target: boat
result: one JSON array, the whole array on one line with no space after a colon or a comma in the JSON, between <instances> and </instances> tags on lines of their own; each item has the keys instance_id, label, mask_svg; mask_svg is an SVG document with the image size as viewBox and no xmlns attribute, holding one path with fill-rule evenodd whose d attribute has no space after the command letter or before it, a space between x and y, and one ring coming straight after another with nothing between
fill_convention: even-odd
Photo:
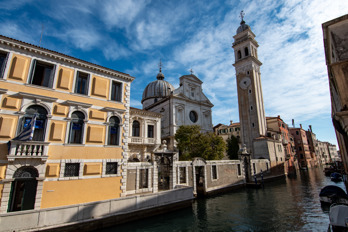
<instances>
[{"instance_id":1,"label":"boat","mask_svg":"<svg viewBox=\"0 0 348 232\"><path fill-rule=\"evenodd\" d=\"M340 231L347 231L348 229L348 206L346 205L332 205L330 208L329 214L330 224L328 230L329 231L337 232Z\"/></svg>"},{"instance_id":2,"label":"boat","mask_svg":"<svg viewBox=\"0 0 348 232\"><path fill-rule=\"evenodd\" d=\"M342 175L339 173L335 172L330 175L331 181L337 182L342 181Z\"/></svg>"},{"instance_id":3,"label":"boat","mask_svg":"<svg viewBox=\"0 0 348 232\"><path fill-rule=\"evenodd\" d=\"M332 185L328 185L321 189L320 193L319 195L321 204L328 204L330 205L334 203L339 204L343 204L348 205L348 196L345 191L341 188L337 186Z\"/></svg>"}]
</instances>

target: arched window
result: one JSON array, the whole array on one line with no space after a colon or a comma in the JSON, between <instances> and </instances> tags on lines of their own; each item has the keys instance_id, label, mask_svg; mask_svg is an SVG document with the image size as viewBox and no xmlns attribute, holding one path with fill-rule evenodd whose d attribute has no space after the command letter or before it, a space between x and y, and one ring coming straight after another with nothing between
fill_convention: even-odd
<instances>
[{"instance_id":1,"label":"arched window","mask_svg":"<svg viewBox=\"0 0 348 232\"><path fill-rule=\"evenodd\" d=\"M31 139L34 141L44 141L45 139L45 133L47 117L47 110L43 107L38 105L35 105L28 107L25 112L25 115L22 121L21 130L21 131L28 127L35 114L36 116L33 138Z\"/></svg>"},{"instance_id":2,"label":"arched window","mask_svg":"<svg viewBox=\"0 0 348 232\"><path fill-rule=\"evenodd\" d=\"M139 137L140 135L140 123L137 121L133 121L132 128L132 136L135 137Z\"/></svg>"},{"instance_id":3,"label":"arched window","mask_svg":"<svg viewBox=\"0 0 348 232\"><path fill-rule=\"evenodd\" d=\"M74 111L71 116L72 120L71 121L70 128L69 143L80 144L82 144L83 133L84 121L85 117L83 113L79 111Z\"/></svg>"},{"instance_id":4,"label":"arched window","mask_svg":"<svg viewBox=\"0 0 348 232\"><path fill-rule=\"evenodd\" d=\"M244 51L245 49L245 56L249 56L249 54L248 47L245 47Z\"/></svg>"},{"instance_id":5,"label":"arched window","mask_svg":"<svg viewBox=\"0 0 348 232\"><path fill-rule=\"evenodd\" d=\"M119 127L120 121L118 117L114 116L110 118L109 123L109 133L108 140L109 138L108 145L119 145L119 136L120 132L119 131Z\"/></svg>"},{"instance_id":6,"label":"arched window","mask_svg":"<svg viewBox=\"0 0 348 232\"><path fill-rule=\"evenodd\" d=\"M241 52L242 51L238 50L237 55L238 59L241 59L242 57Z\"/></svg>"}]
</instances>

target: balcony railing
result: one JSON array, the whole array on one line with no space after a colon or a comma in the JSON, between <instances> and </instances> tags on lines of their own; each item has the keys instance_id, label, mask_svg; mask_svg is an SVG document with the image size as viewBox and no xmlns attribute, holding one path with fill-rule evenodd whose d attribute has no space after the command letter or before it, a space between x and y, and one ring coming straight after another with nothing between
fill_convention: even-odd
<instances>
[{"instance_id":1,"label":"balcony railing","mask_svg":"<svg viewBox=\"0 0 348 232\"><path fill-rule=\"evenodd\" d=\"M13 161L18 158L39 158L43 161L47 160L48 156L47 157L49 143L48 142L36 141L24 141L26 142L21 141L17 141L13 140L12 142L11 140L11 145L9 150L8 159L9 161Z\"/></svg>"},{"instance_id":2,"label":"balcony railing","mask_svg":"<svg viewBox=\"0 0 348 232\"><path fill-rule=\"evenodd\" d=\"M155 138L151 138L135 137L130 137L130 142L128 143L135 144L156 144L156 142Z\"/></svg>"}]
</instances>

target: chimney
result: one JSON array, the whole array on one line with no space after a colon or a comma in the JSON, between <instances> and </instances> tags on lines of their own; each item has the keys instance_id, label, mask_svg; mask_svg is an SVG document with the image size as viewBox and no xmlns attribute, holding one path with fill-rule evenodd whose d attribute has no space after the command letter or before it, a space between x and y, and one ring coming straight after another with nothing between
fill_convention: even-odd
<instances>
[{"instance_id":1,"label":"chimney","mask_svg":"<svg viewBox=\"0 0 348 232\"><path fill-rule=\"evenodd\" d=\"M230 119L230 125L234 124L233 123L232 119L231 121Z\"/></svg>"},{"instance_id":2,"label":"chimney","mask_svg":"<svg viewBox=\"0 0 348 232\"><path fill-rule=\"evenodd\" d=\"M302 124L300 124L300 128L302 129Z\"/></svg>"},{"instance_id":3,"label":"chimney","mask_svg":"<svg viewBox=\"0 0 348 232\"><path fill-rule=\"evenodd\" d=\"M292 126L295 127L295 122L293 118L292 121Z\"/></svg>"},{"instance_id":4,"label":"chimney","mask_svg":"<svg viewBox=\"0 0 348 232\"><path fill-rule=\"evenodd\" d=\"M312 131L312 125L309 125L309 129L311 133Z\"/></svg>"}]
</instances>

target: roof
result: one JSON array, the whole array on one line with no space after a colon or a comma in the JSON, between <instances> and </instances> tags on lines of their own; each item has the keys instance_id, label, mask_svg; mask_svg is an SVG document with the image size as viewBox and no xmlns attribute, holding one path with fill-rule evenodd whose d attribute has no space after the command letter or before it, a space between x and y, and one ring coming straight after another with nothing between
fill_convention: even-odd
<instances>
[{"instance_id":1,"label":"roof","mask_svg":"<svg viewBox=\"0 0 348 232\"><path fill-rule=\"evenodd\" d=\"M0 43L10 45L10 42L13 47L17 47L20 49L28 50L30 51L34 50L38 50L40 54L45 53L43 54L50 57L54 56L54 58L75 64L79 64L79 62L81 66L86 67L105 73L118 76L128 80L132 81L136 78L134 77L133 77L128 74L115 70L98 65L90 62L73 57L68 55L51 50L38 46L18 40L8 37L1 35L0 36Z\"/></svg>"}]
</instances>

